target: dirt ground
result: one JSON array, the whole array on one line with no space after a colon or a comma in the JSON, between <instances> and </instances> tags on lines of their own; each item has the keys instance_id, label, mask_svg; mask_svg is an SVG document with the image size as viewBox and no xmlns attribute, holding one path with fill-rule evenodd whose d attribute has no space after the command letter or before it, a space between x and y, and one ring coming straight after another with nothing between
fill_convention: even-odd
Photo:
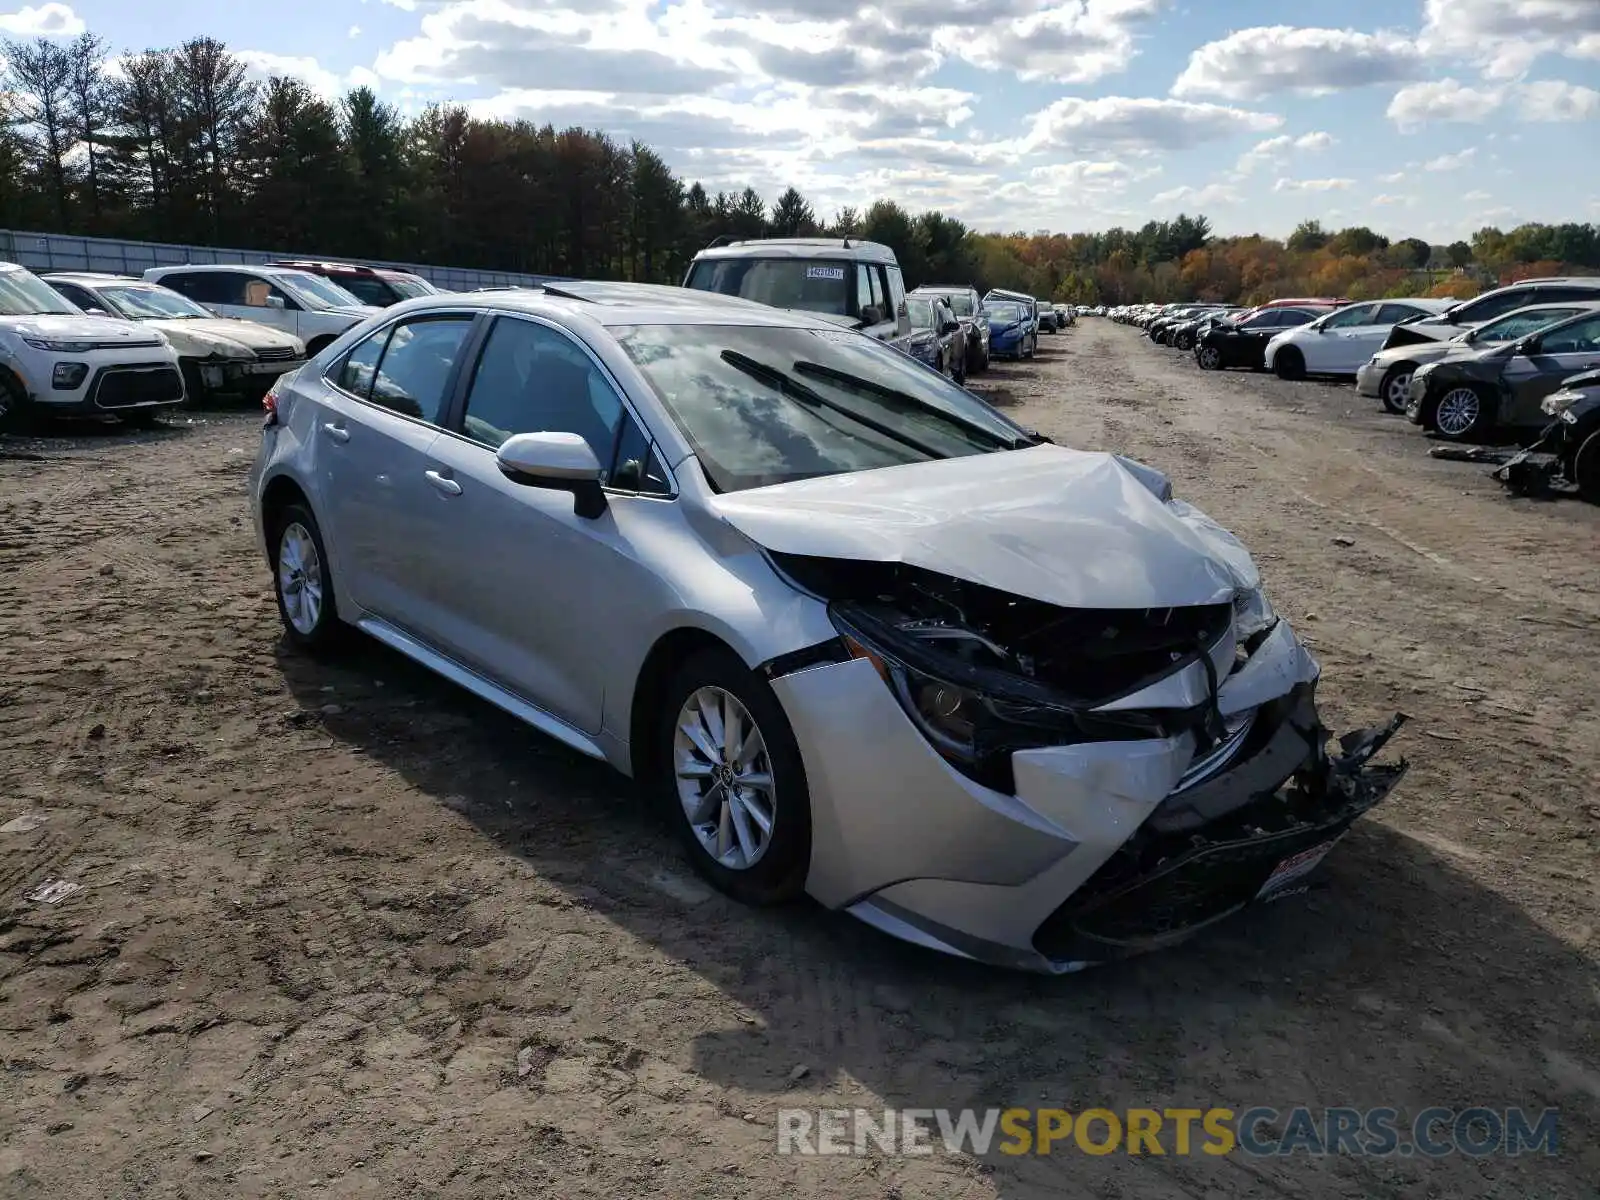
<instances>
[{"instance_id":1,"label":"dirt ground","mask_svg":"<svg viewBox=\"0 0 1600 1200\"><path fill-rule=\"evenodd\" d=\"M1340 845L1311 894L1242 915L1181 949L1065 980L1011 975L932 957L814 906L749 912L701 888L628 785L375 645L331 668L285 651L241 488L257 434L255 414L202 415L150 434L76 429L0 440L0 975L0 1196L8 1197L975 1197L1592 1198L1600 1162L1600 509L1507 499L1482 467L1429 460L1426 439L1344 386L1203 373L1129 329L1091 319L1043 344L1036 364L1001 366L974 386L1058 440L1148 460L1254 549L1277 605L1315 645L1331 724L1369 724L1401 709L1414 719L1395 743L1415 764L1403 787ZM1084 1108L1335 1105L1560 1108L1556 1158L1164 1158L778 1157L774 1113L784 1106L981 1108L1018 1104ZM53 878L81 885L54 905L23 896Z\"/></svg>"}]
</instances>

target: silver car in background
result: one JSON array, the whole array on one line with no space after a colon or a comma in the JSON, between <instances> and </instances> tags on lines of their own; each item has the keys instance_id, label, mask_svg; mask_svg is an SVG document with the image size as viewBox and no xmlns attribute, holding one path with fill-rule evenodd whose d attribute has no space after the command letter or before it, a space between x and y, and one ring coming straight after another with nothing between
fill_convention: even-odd
<instances>
[{"instance_id":1,"label":"silver car in background","mask_svg":"<svg viewBox=\"0 0 1600 1200\"><path fill-rule=\"evenodd\" d=\"M989 963L1057 973L1171 943L1254 901L1291 893L1351 823L1386 796L1406 768L1368 762L1404 718L1345 737L1331 753L1314 704L1319 666L1265 599L1253 560L1232 536L1172 494L1159 472L1110 454L1070 451L1020 427L966 391L880 343L821 318L668 287L567 283L536 290L426 298L400 304L346 334L272 392L251 483L252 509L290 642L320 653L355 627L576 749L632 776L674 827L696 869L723 891L753 904L810 896L910 942Z\"/></svg>"}]
</instances>

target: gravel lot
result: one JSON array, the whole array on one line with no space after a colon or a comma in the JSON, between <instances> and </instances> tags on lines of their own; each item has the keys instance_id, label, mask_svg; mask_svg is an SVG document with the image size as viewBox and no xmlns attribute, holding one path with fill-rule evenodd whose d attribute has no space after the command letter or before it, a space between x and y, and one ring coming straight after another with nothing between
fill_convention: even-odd
<instances>
[{"instance_id":1,"label":"gravel lot","mask_svg":"<svg viewBox=\"0 0 1600 1200\"><path fill-rule=\"evenodd\" d=\"M0 968L0 1196L879 1197L1594 1197L1600 1163L1600 509L1506 499L1483 467L1428 460L1424 437L1342 386L1206 373L1125 328L1092 319L1043 343L1037 363L998 367L975 387L1058 440L1148 460L1254 549L1278 607L1310 638L1325 667L1324 710L1341 728L1410 713L1397 745L1415 764L1403 788L1344 841L1311 894L1244 915L1177 951L1062 981L1005 975L921 954L812 906L752 913L704 891L624 782L373 645L328 668L285 651L241 491L257 433L255 414L204 415L151 434L76 429L0 441L0 825ZM779 1106L1341 1106L1561 1108L1557 1159L1053 1158L778 1158L773 1147ZM55 905L22 898L50 878L82 885Z\"/></svg>"}]
</instances>

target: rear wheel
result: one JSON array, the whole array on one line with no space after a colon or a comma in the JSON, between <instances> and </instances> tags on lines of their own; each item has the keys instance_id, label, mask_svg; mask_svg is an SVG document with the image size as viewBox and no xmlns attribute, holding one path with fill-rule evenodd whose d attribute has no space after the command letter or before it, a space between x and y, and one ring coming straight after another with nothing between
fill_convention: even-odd
<instances>
[{"instance_id":1,"label":"rear wheel","mask_svg":"<svg viewBox=\"0 0 1600 1200\"><path fill-rule=\"evenodd\" d=\"M292 503L276 513L269 526L275 596L286 633L293 645L318 654L333 649L341 638L342 627L336 614L335 593L327 554L316 519L304 504Z\"/></svg>"},{"instance_id":2,"label":"rear wheel","mask_svg":"<svg viewBox=\"0 0 1600 1200\"><path fill-rule=\"evenodd\" d=\"M1194 343L1194 338L1192 334L1184 332L1177 335L1174 340L1174 346L1179 350L1185 352L1192 350Z\"/></svg>"},{"instance_id":3,"label":"rear wheel","mask_svg":"<svg viewBox=\"0 0 1600 1200\"><path fill-rule=\"evenodd\" d=\"M1284 347L1275 355L1274 368L1278 378L1291 381L1303 379L1305 375L1305 361L1301 351L1292 347Z\"/></svg>"},{"instance_id":4,"label":"rear wheel","mask_svg":"<svg viewBox=\"0 0 1600 1200\"><path fill-rule=\"evenodd\" d=\"M1416 364L1402 363L1394 366L1386 373L1380 385L1380 395L1385 408L1389 413L1400 414L1405 412L1410 400L1410 385Z\"/></svg>"}]
</instances>

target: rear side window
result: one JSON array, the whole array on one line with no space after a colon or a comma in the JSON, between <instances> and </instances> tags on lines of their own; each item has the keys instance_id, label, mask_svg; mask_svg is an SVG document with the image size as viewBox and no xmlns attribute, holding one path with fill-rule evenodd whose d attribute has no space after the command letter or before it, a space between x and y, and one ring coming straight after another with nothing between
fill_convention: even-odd
<instances>
[{"instance_id":1,"label":"rear side window","mask_svg":"<svg viewBox=\"0 0 1600 1200\"><path fill-rule=\"evenodd\" d=\"M1600 352L1600 315L1574 322L1541 338L1538 349L1538 354L1547 355Z\"/></svg>"},{"instance_id":2,"label":"rear side window","mask_svg":"<svg viewBox=\"0 0 1600 1200\"><path fill-rule=\"evenodd\" d=\"M1379 325L1390 325L1400 323L1422 315L1424 311L1407 305L1395 304L1385 304L1379 311L1377 319L1375 323Z\"/></svg>"},{"instance_id":3,"label":"rear side window","mask_svg":"<svg viewBox=\"0 0 1600 1200\"><path fill-rule=\"evenodd\" d=\"M386 307L394 303L396 298L387 284L381 280L370 276L355 276L338 276L334 280L338 285L354 295L365 304L381 307Z\"/></svg>"},{"instance_id":4,"label":"rear side window","mask_svg":"<svg viewBox=\"0 0 1600 1200\"><path fill-rule=\"evenodd\" d=\"M203 304L241 305L245 303L245 288L251 277L236 272L220 271L204 271L163 276L158 282L175 290Z\"/></svg>"},{"instance_id":5,"label":"rear side window","mask_svg":"<svg viewBox=\"0 0 1600 1200\"><path fill-rule=\"evenodd\" d=\"M1485 297L1466 305L1456 316L1457 320L1472 323L1482 323L1523 307L1539 302L1532 288L1519 288L1501 294Z\"/></svg>"},{"instance_id":6,"label":"rear side window","mask_svg":"<svg viewBox=\"0 0 1600 1200\"><path fill-rule=\"evenodd\" d=\"M1315 318L1316 314L1300 310L1279 310L1273 315L1276 319L1273 323L1280 328L1296 327L1306 324Z\"/></svg>"},{"instance_id":7,"label":"rear side window","mask_svg":"<svg viewBox=\"0 0 1600 1200\"><path fill-rule=\"evenodd\" d=\"M471 316L453 315L400 322L394 326L380 360L370 396L372 402L401 414L438 424L446 401L446 388L472 324Z\"/></svg>"},{"instance_id":8,"label":"rear side window","mask_svg":"<svg viewBox=\"0 0 1600 1200\"><path fill-rule=\"evenodd\" d=\"M1600 301L1600 284L1590 286L1576 285L1559 285L1543 286L1539 288L1537 301L1530 299L1527 303L1558 303L1576 301Z\"/></svg>"},{"instance_id":9,"label":"rear side window","mask_svg":"<svg viewBox=\"0 0 1600 1200\"><path fill-rule=\"evenodd\" d=\"M898 312L905 299L905 291L902 270L897 266L890 266L886 268L888 278L889 300L894 310Z\"/></svg>"},{"instance_id":10,"label":"rear side window","mask_svg":"<svg viewBox=\"0 0 1600 1200\"><path fill-rule=\"evenodd\" d=\"M330 381L342 390L363 399L369 399L377 367L390 332L389 328L385 327L372 333L349 352L330 373Z\"/></svg>"}]
</instances>

